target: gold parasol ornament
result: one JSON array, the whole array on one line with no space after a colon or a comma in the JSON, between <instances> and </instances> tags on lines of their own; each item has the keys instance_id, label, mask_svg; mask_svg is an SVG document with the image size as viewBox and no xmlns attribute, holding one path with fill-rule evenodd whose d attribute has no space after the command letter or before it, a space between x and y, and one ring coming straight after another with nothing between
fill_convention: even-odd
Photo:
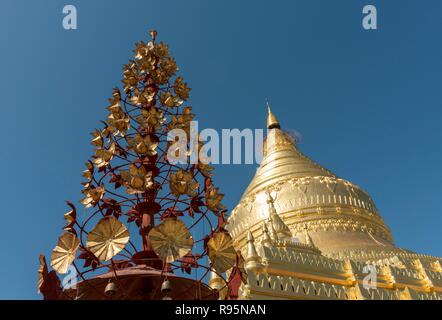
<instances>
[{"instance_id":1,"label":"gold parasol ornament","mask_svg":"<svg viewBox=\"0 0 442 320\"><path fill-rule=\"evenodd\" d=\"M102 218L93 229L88 234L86 247L100 260L105 261L109 260L121 251L129 241L130 237L126 226L113 216Z\"/></svg>"},{"instance_id":2,"label":"gold parasol ornament","mask_svg":"<svg viewBox=\"0 0 442 320\"><path fill-rule=\"evenodd\" d=\"M234 266L236 262L237 256L236 252L233 246L233 242L231 237L228 233L224 232L216 232L210 239L207 244L208 250L208 254L213 267L218 273L222 273L226 271Z\"/></svg>"},{"instance_id":3,"label":"gold parasol ornament","mask_svg":"<svg viewBox=\"0 0 442 320\"><path fill-rule=\"evenodd\" d=\"M176 260L184 256L191 251L194 241L189 231L184 222L173 218L168 218L158 225L151 229L148 235L150 241L153 249L160 259L167 263L171 263Z\"/></svg>"},{"instance_id":4,"label":"gold parasol ornament","mask_svg":"<svg viewBox=\"0 0 442 320\"><path fill-rule=\"evenodd\" d=\"M80 242L74 234L69 232L65 232L59 237L58 241L57 246L53 249L51 257L51 267L59 273L64 274L68 272L69 267L75 258L76 252L79 246Z\"/></svg>"}]
</instances>

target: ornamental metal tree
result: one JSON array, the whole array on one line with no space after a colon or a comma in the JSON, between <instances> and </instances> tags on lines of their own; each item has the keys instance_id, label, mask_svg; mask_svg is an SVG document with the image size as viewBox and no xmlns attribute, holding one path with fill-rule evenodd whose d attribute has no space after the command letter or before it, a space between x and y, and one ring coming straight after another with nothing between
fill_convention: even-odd
<instances>
[{"instance_id":1,"label":"ornamental metal tree","mask_svg":"<svg viewBox=\"0 0 442 320\"><path fill-rule=\"evenodd\" d=\"M52 253L50 265L54 269L49 272L44 255L40 256L38 289L46 299L150 299L169 298L192 299L216 298L221 291L221 298L229 298L229 284L232 279L240 280L243 270L243 259L233 248L231 239L225 228L225 209L221 202L223 196L213 184L212 175L213 168L200 158L195 164L174 162L169 159L171 154L179 156L180 149L171 150L174 141L168 141L168 133L174 129L181 129L187 134L185 159L199 150L190 148L190 123L194 118L191 107L186 104L190 90L183 78L177 75L178 68L165 43L156 41L157 31L150 31L151 40L146 43L142 42L136 44L134 59L123 67L123 86L122 91L115 87L108 108L109 114L101 129L96 129L92 134L92 143L96 152L86 164L82 204L87 208L84 220L78 218L76 207L71 202L67 202L71 210L64 215L66 222L63 233ZM65 274L71 272L76 275L69 287L63 286L56 273ZM204 283L210 272L214 290ZM227 271L230 276L225 278L222 274Z\"/></svg>"}]
</instances>

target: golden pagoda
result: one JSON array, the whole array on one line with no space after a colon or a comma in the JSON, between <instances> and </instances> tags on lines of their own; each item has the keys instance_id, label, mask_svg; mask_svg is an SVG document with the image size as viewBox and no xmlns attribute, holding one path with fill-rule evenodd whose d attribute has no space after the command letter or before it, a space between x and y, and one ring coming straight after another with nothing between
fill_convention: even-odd
<instances>
[{"instance_id":1,"label":"golden pagoda","mask_svg":"<svg viewBox=\"0 0 442 320\"><path fill-rule=\"evenodd\" d=\"M421 300L442 300L442 259L396 247L388 227L384 222L370 195L353 183L341 178L313 161L299 151L293 138L281 129L278 119L269 109L267 126L269 130L264 146L264 157L255 175L238 204L231 213L227 228L233 239L235 248L240 251L245 259L245 268L247 272L247 282L240 285L238 295L239 299L285 299L394 300L414 299Z\"/></svg>"}]
</instances>

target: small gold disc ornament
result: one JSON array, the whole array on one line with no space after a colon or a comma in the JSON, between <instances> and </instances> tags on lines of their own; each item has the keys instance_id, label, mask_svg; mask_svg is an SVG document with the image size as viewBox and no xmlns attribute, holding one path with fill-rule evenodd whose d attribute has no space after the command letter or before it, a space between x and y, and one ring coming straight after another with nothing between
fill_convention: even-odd
<instances>
[{"instance_id":1,"label":"small gold disc ornament","mask_svg":"<svg viewBox=\"0 0 442 320\"><path fill-rule=\"evenodd\" d=\"M53 250L51 256L51 267L59 273L64 274L68 272L69 267L75 258L76 252L79 246L80 242L74 234L69 232L65 232L59 237L57 245Z\"/></svg>"},{"instance_id":2,"label":"small gold disc ornament","mask_svg":"<svg viewBox=\"0 0 442 320\"><path fill-rule=\"evenodd\" d=\"M233 242L231 237L228 233L224 232L216 232L207 243L208 250L208 254L213 267L219 273L224 272L233 267L236 262L237 255L235 250L233 246Z\"/></svg>"},{"instance_id":3,"label":"small gold disc ornament","mask_svg":"<svg viewBox=\"0 0 442 320\"><path fill-rule=\"evenodd\" d=\"M167 263L171 263L176 260L184 256L191 251L194 241L185 223L177 219L172 218L168 218L158 225L151 229L148 235L153 249L160 259Z\"/></svg>"},{"instance_id":4,"label":"small gold disc ornament","mask_svg":"<svg viewBox=\"0 0 442 320\"><path fill-rule=\"evenodd\" d=\"M109 260L121 251L129 241L130 236L126 226L113 216L102 218L95 227L88 234L86 247L100 260L105 261Z\"/></svg>"}]
</instances>

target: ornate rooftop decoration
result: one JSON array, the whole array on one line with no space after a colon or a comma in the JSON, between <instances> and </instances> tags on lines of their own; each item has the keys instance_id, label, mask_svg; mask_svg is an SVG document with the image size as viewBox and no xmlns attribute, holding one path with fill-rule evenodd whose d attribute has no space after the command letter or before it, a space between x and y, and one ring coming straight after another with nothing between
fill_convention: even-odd
<instances>
[{"instance_id":1,"label":"ornate rooftop decoration","mask_svg":"<svg viewBox=\"0 0 442 320\"><path fill-rule=\"evenodd\" d=\"M83 172L84 178L81 203L84 207L84 212L69 202L70 211L64 215L66 222L63 233L51 257L51 266L55 271L49 271L42 256L38 285L45 299L102 299L124 297L140 298L140 292L151 292L142 299L155 299L163 297L152 292L163 292L161 288L167 288L167 298L213 298L222 288L213 291L201 281L211 271L225 272L229 268L241 279L240 259L231 244L231 238L223 228L226 223L224 207L221 202L224 196L214 184L212 177L213 168L205 163L174 163L168 157L169 147L173 144L168 140L168 133L175 128L190 133L190 121L195 118L188 101L191 90L182 76L178 75L178 66L165 43L157 41L157 31L150 31L151 39L136 44L133 59L123 66L122 88L114 88L107 106L108 115L101 127L93 130L91 144L94 150ZM55 270L61 275L72 269L78 276L77 291L70 288L61 288ZM140 280L148 276L157 278L141 291L129 291L144 283ZM193 151L188 140L188 152L179 156L191 157ZM179 290L173 286L185 284L189 290ZM230 278L222 282L226 288ZM207 259L208 253L211 257L211 264Z\"/></svg>"}]
</instances>

